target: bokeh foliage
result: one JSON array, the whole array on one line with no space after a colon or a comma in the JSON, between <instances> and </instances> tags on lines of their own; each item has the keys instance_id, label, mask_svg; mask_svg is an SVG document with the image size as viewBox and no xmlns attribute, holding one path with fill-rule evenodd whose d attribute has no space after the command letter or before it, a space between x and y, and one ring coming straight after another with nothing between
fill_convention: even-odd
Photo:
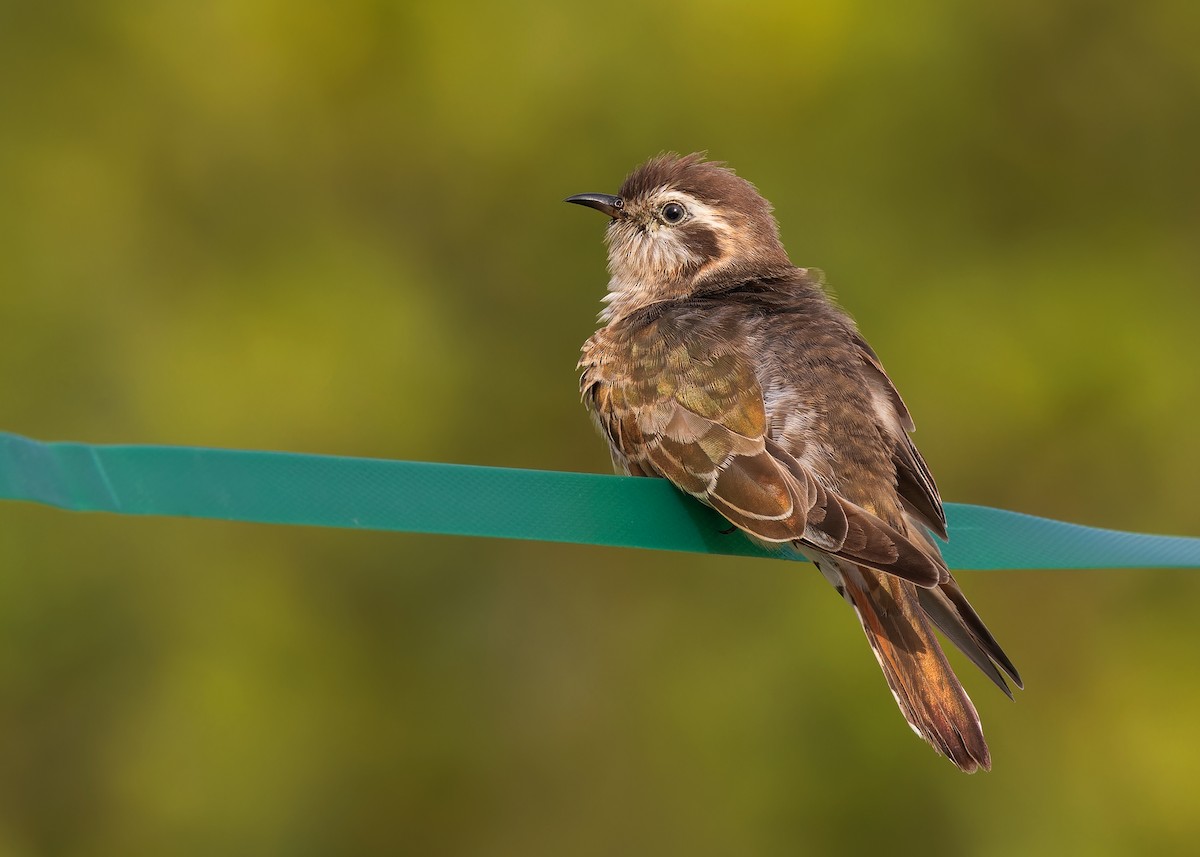
<instances>
[{"instance_id":1,"label":"bokeh foliage","mask_svg":"<svg viewBox=\"0 0 1200 857\"><path fill-rule=\"evenodd\" d=\"M602 219L559 202L572 192L613 190L631 166L659 150L704 150L732 164L774 200L794 262L823 267L904 391L945 496L1104 526L1196 534L1200 468L1200 169L1200 13L1185 3L1044 2L780 3L393 3L254 0L149 4L114 1L0 4L0 426L40 438L237 446L578 470L607 470L607 457L578 405L573 365L603 293ZM965 669L993 746L995 772L965 779L906 732L851 615L817 575L791 565L544 545L73 515L7 503L0 511L0 854L764 854L912 850L933 854L1184 853L1200 837L1196 576L1182 571L964 574L965 586L1028 679L1014 706Z\"/></svg>"}]
</instances>

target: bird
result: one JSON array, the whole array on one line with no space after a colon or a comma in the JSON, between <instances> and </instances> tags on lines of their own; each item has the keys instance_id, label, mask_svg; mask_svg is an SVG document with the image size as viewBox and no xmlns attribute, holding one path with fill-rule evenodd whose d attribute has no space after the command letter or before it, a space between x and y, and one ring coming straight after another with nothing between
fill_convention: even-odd
<instances>
[{"instance_id":1,"label":"bird","mask_svg":"<svg viewBox=\"0 0 1200 857\"><path fill-rule=\"evenodd\" d=\"M822 271L793 265L783 246L771 205L748 180L703 153L663 153L634 168L615 194L583 192L564 201L598 210L610 219L605 233L609 278L598 330L583 344L579 364L582 401L607 445L618 474L667 479L684 493L709 506L755 542L809 559L855 611L897 704L913 731L965 772L991 769L990 753L976 709L943 653L935 627L1011 699L1006 677L1022 689L1020 674L964 595L941 555L936 538L947 539L947 521L935 480L910 437L914 424L904 400L851 317L827 294Z\"/></svg>"}]
</instances>

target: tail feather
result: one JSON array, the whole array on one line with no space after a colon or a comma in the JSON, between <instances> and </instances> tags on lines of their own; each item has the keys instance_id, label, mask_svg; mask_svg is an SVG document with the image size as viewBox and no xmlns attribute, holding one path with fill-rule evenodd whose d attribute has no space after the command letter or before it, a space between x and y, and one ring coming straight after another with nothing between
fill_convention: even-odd
<instances>
[{"instance_id":1,"label":"tail feather","mask_svg":"<svg viewBox=\"0 0 1200 857\"><path fill-rule=\"evenodd\" d=\"M1014 666L966 599L955 581L952 580L933 589L920 589L917 593L921 606L938 629L1012 700L1013 696L1000 670L1009 677L1019 689L1024 685Z\"/></svg>"},{"instance_id":2,"label":"tail feather","mask_svg":"<svg viewBox=\"0 0 1200 857\"><path fill-rule=\"evenodd\" d=\"M895 699L912 729L966 773L990 769L990 755L976 710L950 666L934 634L915 585L900 578L829 558L822 560L819 567L855 609ZM984 655L988 675L1007 689L991 661Z\"/></svg>"},{"instance_id":3,"label":"tail feather","mask_svg":"<svg viewBox=\"0 0 1200 857\"><path fill-rule=\"evenodd\" d=\"M996 667L1003 671L1018 688L1023 688L1023 683L1015 667L966 598L958 584L951 576L936 587L918 592L922 606L940 631L1012 699L1012 694ZM940 557L940 552L934 539L920 522L909 517L906 521L906 531L918 535L931 557Z\"/></svg>"}]
</instances>

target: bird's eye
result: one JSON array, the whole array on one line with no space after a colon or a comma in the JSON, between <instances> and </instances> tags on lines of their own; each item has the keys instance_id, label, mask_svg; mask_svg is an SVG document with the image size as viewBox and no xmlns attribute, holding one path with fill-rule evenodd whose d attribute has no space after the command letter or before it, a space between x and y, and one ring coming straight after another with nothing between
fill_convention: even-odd
<instances>
[{"instance_id":1,"label":"bird's eye","mask_svg":"<svg viewBox=\"0 0 1200 857\"><path fill-rule=\"evenodd\" d=\"M670 225L674 225L682 222L687 213L686 209L677 202L669 202L662 207L661 212L661 216L664 222Z\"/></svg>"}]
</instances>

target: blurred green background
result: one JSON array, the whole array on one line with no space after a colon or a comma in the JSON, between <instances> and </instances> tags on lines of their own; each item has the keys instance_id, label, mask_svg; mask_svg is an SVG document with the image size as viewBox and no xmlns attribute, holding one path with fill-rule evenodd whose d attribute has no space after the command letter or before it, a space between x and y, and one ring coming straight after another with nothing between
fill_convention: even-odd
<instances>
[{"instance_id":1,"label":"blurred green background","mask_svg":"<svg viewBox=\"0 0 1200 857\"><path fill-rule=\"evenodd\" d=\"M604 472L609 460L578 403L574 360L593 327L605 281L601 217L561 204L569 193L614 190L630 167L658 151L708 149L773 199L794 262L820 267L880 353L918 419L918 440L947 497L1103 526L1198 535L1200 390L1200 14L1189 4L930 0L892 6L851 2L504 4L221 0L207 3L64 2L0 4L0 428L46 439L230 446ZM458 855L777 854L914 850L936 854L1186 853L1200 835L1197 576L1189 571L965 573L962 583L1027 678L1015 705L964 668L992 744L995 772L967 779L907 732L850 612L812 569L787 564L537 544L80 515L8 503L0 507L0 855L409 853Z\"/></svg>"}]
</instances>

